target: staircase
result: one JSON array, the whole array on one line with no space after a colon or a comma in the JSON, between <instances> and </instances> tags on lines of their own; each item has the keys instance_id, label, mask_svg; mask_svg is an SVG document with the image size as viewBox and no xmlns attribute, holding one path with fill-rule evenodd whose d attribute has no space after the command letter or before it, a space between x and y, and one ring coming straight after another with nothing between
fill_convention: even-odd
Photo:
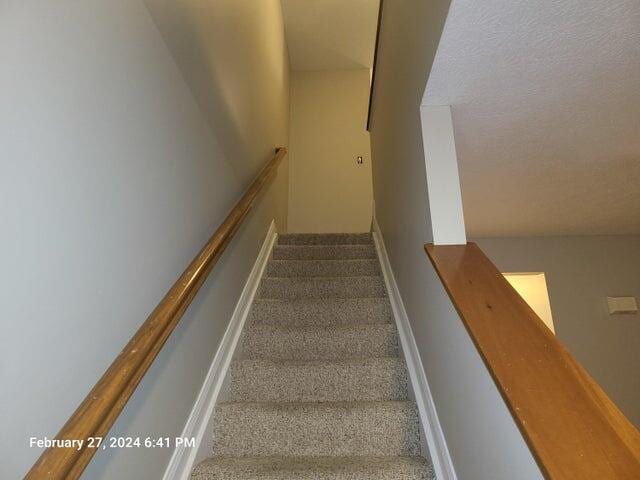
<instances>
[{"instance_id":1,"label":"staircase","mask_svg":"<svg viewBox=\"0 0 640 480\"><path fill-rule=\"evenodd\" d=\"M242 340L240 357L230 368L228 397L215 409L213 456L196 466L192 474L193 480L430 480L435 478L430 463L420 455L419 421L415 404L407 399L407 368L399 355L397 334L374 246L370 234L280 235L250 314Z\"/></svg>"}]
</instances>

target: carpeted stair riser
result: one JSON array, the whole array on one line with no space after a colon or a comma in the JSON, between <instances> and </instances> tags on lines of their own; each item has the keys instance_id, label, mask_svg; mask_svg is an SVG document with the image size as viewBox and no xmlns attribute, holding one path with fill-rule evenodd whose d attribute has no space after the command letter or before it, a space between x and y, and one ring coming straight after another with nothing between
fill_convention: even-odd
<instances>
[{"instance_id":1,"label":"carpeted stair riser","mask_svg":"<svg viewBox=\"0 0 640 480\"><path fill-rule=\"evenodd\" d=\"M261 324L291 326L327 326L360 324L391 323L393 320L391 308L387 298L357 298L353 299L314 299L292 300L256 299L249 314L248 322L255 324Z\"/></svg>"},{"instance_id":2,"label":"carpeted stair riser","mask_svg":"<svg viewBox=\"0 0 640 480\"><path fill-rule=\"evenodd\" d=\"M407 399L407 377L405 363L398 358L369 358L359 359L324 361L283 361L271 362L263 360L246 360L234 362L230 371L229 401L238 402L299 402L386 401Z\"/></svg>"},{"instance_id":3,"label":"carpeted stair riser","mask_svg":"<svg viewBox=\"0 0 640 480\"><path fill-rule=\"evenodd\" d=\"M372 244L372 233L362 233L360 234L282 234L278 236L278 245L343 245L366 244Z\"/></svg>"},{"instance_id":4,"label":"carpeted stair riser","mask_svg":"<svg viewBox=\"0 0 640 480\"><path fill-rule=\"evenodd\" d=\"M294 403L222 403L216 407L214 419L213 451L216 455L239 456L352 456L364 455L387 456L414 456L420 454L417 411L413 402L397 402Z\"/></svg>"},{"instance_id":5,"label":"carpeted stair riser","mask_svg":"<svg viewBox=\"0 0 640 480\"><path fill-rule=\"evenodd\" d=\"M304 278L264 278L260 285L259 298L274 299L334 298L353 298L386 297L386 290L383 280L379 277L372 277L356 277L322 278L318 277Z\"/></svg>"},{"instance_id":6,"label":"carpeted stair riser","mask_svg":"<svg viewBox=\"0 0 640 480\"><path fill-rule=\"evenodd\" d=\"M276 245L273 250L273 260L327 260L350 259L376 259L375 249L373 245L324 245L310 246L288 245Z\"/></svg>"},{"instance_id":7,"label":"carpeted stair riser","mask_svg":"<svg viewBox=\"0 0 640 480\"><path fill-rule=\"evenodd\" d=\"M378 262L374 259L354 259L350 260L273 260L267 265L266 276L271 277L336 277L359 276L376 276L380 275L380 268Z\"/></svg>"},{"instance_id":8,"label":"carpeted stair riser","mask_svg":"<svg viewBox=\"0 0 640 480\"><path fill-rule=\"evenodd\" d=\"M368 324L320 327L316 326L298 327L270 325L251 325L247 327L242 339L241 348L241 354L243 359L258 359L281 360L285 359L306 360L324 360L371 357L397 357L399 353L396 327L390 323L382 324Z\"/></svg>"},{"instance_id":9,"label":"carpeted stair riser","mask_svg":"<svg viewBox=\"0 0 640 480\"><path fill-rule=\"evenodd\" d=\"M435 476L431 467L425 459L417 457L375 457L360 456L356 457L220 457L207 460L196 467L191 480L244 480L248 479L261 480L435 480Z\"/></svg>"}]
</instances>

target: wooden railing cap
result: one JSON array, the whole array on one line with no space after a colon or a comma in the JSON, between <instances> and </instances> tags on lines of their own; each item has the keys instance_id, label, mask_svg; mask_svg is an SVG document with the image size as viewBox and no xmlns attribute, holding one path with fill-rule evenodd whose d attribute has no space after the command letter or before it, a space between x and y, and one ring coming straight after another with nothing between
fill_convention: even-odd
<instances>
[{"instance_id":1,"label":"wooden railing cap","mask_svg":"<svg viewBox=\"0 0 640 480\"><path fill-rule=\"evenodd\" d=\"M518 294L475 243L464 245L438 246L427 244L425 250L517 424L545 476L555 480L599 479L640 480L640 433Z\"/></svg>"}]
</instances>

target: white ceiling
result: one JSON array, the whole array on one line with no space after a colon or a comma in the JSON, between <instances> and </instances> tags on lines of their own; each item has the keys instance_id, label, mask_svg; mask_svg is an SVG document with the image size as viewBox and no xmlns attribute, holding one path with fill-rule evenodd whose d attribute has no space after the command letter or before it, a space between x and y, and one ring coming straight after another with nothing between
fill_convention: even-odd
<instances>
[{"instance_id":1,"label":"white ceiling","mask_svg":"<svg viewBox=\"0 0 640 480\"><path fill-rule=\"evenodd\" d=\"M371 68L375 43L379 0L282 0L286 35L292 70L331 70Z\"/></svg>"},{"instance_id":2,"label":"white ceiling","mask_svg":"<svg viewBox=\"0 0 640 480\"><path fill-rule=\"evenodd\" d=\"M452 105L467 227L470 236L640 233L640 0L453 0L452 5L425 94L424 104Z\"/></svg>"}]
</instances>

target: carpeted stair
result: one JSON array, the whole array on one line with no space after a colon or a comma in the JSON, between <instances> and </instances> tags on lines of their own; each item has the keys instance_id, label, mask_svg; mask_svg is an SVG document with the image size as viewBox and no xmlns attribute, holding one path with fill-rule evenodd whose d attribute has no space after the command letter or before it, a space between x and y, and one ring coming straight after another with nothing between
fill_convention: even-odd
<instances>
[{"instance_id":1,"label":"carpeted stair","mask_svg":"<svg viewBox=\"0 0 640 480\"><path fill-rule=\"evenodd\" d=\"M194 480L430 480L435 479L430 463L420 455L419 421L415 404L407 399L407 368L399 355L397 334L375 250L370 234L296 234L280 236L251 310L243 336L239 358L230 366L227 398L215 408L213 456L198 465L191 474Z\"/></svg>"}]
</instances>

